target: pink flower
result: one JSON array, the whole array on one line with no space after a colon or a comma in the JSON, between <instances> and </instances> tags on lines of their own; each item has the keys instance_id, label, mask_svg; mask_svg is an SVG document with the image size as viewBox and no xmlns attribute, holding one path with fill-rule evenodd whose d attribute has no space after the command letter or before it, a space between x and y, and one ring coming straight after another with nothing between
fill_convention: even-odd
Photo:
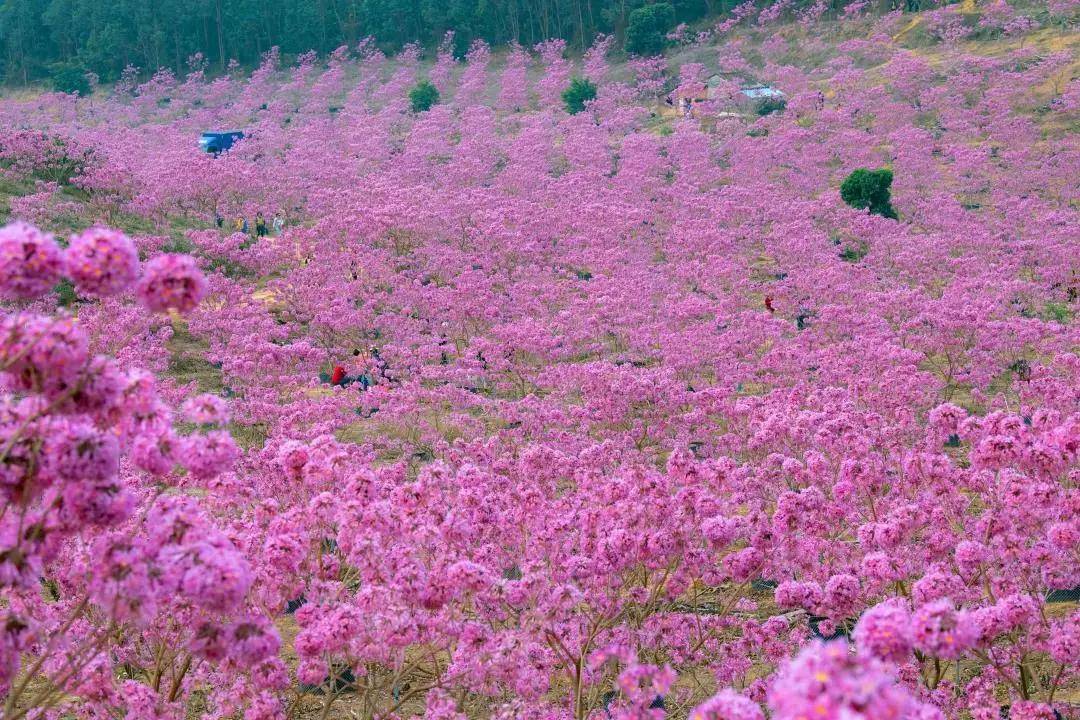
<instances>
[{"instance_id":1,"label":"pink flower","mask_svg":"<svg viewBox=\"0 0 1080 720\"><path fill-rule=\"evenodd\" d=\"M3 460L0 464L0 489L6 501L23 501L35 497L54 480L52 475L38 472L40 449L50 434L51 424L47 419L33 419L41 412L42 402L40 398L32 398L16 401L12 398L6 398L0 409L0 446L5 449Z\"/></svg>"},{"instance_id":2,"label":"pink flower","mask_svg":"<svg viewBox=\"0 0 1080 720\"><path fill-rule=\"evenodd\" d=\"M6 638L0 638L0 693L7 693L11 686L11 680L15 677L18 672L20 664L20 655Z\"/></svg>"},{"instance_id":3,"label":"pink flower","mask_svg":"<svg viewBox=\"0 0 1080 720\"><path fill-rule=\"evenodd\" d=\"M875 606L863 613L854 629L853 636L858 651L885 661L901 663L910 658L912 650L911 619L907 610L899 602L885 602Z\"/></svg>"},{"instance_id":4,"label":"pink flower","mask_svg":"<svg viewBox=\"0 0 1080 720\"><path fill-rule=\"evenodd\" d=\"M179 720L184 716L183 705L179 702L169 702L167 698L157 692L151 687L143 683L132 680L123 681L121 695L126 705L126 712L124 716L127 720Z\"/></svg>"},{"instance_id":5,"label":"pink flower","mask_svg":"<svg viewBox=\"0 0 1080 720\"><path fill-rule=\"evenodd\" d=\"M63 257L59 247L51 235L23 222L15 222L0 228L0 296L13 300L37 297L52 289L60 279L64 268Z\"/></svg>"},{"instance_id":6,"label":"pink flower","mask_svg":"<svg viewBox=\"0 0 1080 720\"><path fill-rule=\"evenodd\" d=\"M85 482L96 483L112 478L118 470L119 458L119 449L116 436L111 433L101 432L86 422L63 422L54 424L46 445L45 465L58 482Z\"/></svg>"},{"instance_id":7,"label":"pink flower","mask_svg":"<svg viewBox=\"0 0 1080 720\"><path fill-rule=\"evenodd\" d=\"M868 656L851 654L845 642L823 643L816 641L805 647L794 659L784 663L769 691L768 702L774 720L804 720L811 717L832 720L858 717L867 720L894 720L898 718L913 717L919 705L895 679L878 660Z\"/></svg>"},{"instance_id":8,"label":"pink flower","mask_svg":"<svg viewBox=\"0 0 1080 720\"><path fill-rule=\"evenodd\" d=\"M203 480L211 479L231 468L241 452L227 431L221 430L214 430L204 434L197 434L182 438L179 443L179 461L196 479Z\"/></svg>"},{"instance_id":9,"label":"pink flower","mask_svg":"<svg viewBox=\"0 0 1080 720\"><path fill-rule=\"evenodd\" d=\"M928 420L930 426L945 435L953 434L958 432L961 422L969 415L966 411L959 407L950 403L946 403L938 406L930 411Z\"/></svg>"},{"instance_id":10,"label":"pink flower","mask_svg":"<svg viewBox=\"0 0 1080 720\"><path fill-rule=\"evenodd\" d=\"M131 286L138 274L138 254L132 241L124 234L110 229L95 227L71 238L65 256L68 275L82 293L92 297L102 297L118 294Z\"/></svg>"},{"instance_id":11,"label":"pink flower","mask_svg":"<svg viewBox=\"0 0 1080 720\"><path fill-rule=\"evenodd\" d=\"M706 519L701 526L702 534L709 542L712 547L719 549L727 546L737 537L739 525L735 519L719 515Z\"/></svg>"},{"instance_id":12,"label":"pink flower","mask_svg":"<svg viewBox=\"0 0 1080 720\"><path fill-rule=\"evenodd\" d=\"M760 707L748 698L731 690L724 689L691 711L689 715L689 720L764 720L764 716Z\"/></svg>"},{"instance_id":13,"label":"pink flower","mask_svg":"<svg viewBox=\"0 0 1080 720\"><path fill-rule=\"evenodd\" d=\"M96 571L91 580L89 591L90 598L110 617L120 621L128 621L142 625L155 615L158 605L151 568L146 553L129 539L118 533L111 533L100 538L95 542L93 555Z\"/></svg>"},{"instance_id":14,"label":"pink flower","mask_svg":"<svg viewBox=\"0 0 1080 720\"><path fill-rule=\"evenodd\" d=\"M63 503L60 515L65 521L74 525L84 525L106 527L114 525L129 517L135 505L135 498L124 482L118 476L106 480L91 482L67 483L62 487Z\"/></svg>"},{"instance_id":15,"label":"pink flower","mask_svg":"<svg viewBox=\"0 0 1080 720\"><path fill-rule=\"evenodd\" d=\"M467 720L467 715L458 711L457 702L449 692L440 688L436 688L428 693L425 699L426 709L423 720Z\"/></svg>"},{"instance_id":16,"label":"pink flower","mask_svg":"<svg viewBox=\"0 0 1080 720\"><path fill-rule=\"evenodd\" d=\"M1050 541L1057 547L1063 550L1068 551L1080 545L1080 520L1074 520L1070 522L1056 523L1049 528L1047 535Z\"/></svg>"},{"instance_id":17,"label":"pink flower","mask_svg":"<svg viewBox=\"0 0 1080 720\"><path fill-rule=\"evenodd\" d=\"M167 548L164 557L178 573L178 590L192 602L212 611L225 612L232 610L242 601L253 581L249 565L242 555L226 541L220 538L211 538L179 546Z\"/></svg>"},{"instance_id":18,"label":"pink flower","mask_svg":"<svg viewBox=\"0 0 1080 720\"><path fill-rule=\"evenodd\" d=\"M201 425L208 424L225 425L229 420L228 403L222 398L211 394L202 394L186 400L181 409L187 421Z\"/></svg>"},{"instance_id":19,"label":"pink flower","mask_svg":"<svg viewBox=\"0 0 1080 720\"><path fill-rule=\"evenodd\" d=\"M143 304L153 312L162 312L172 309L184 314L195 308L207 293L207 281L190 256L171 254L162 254L145 263L143 274L137 285L137 292Z\"/></svg>"},{"instance_id":20,"label":"pink flower","mask_svg":"<svg viewBox=\"0 0 1080 720\"><path fill-rule=\"evenodd\" d=\"M916 605L923 605L945 597L957 596L963 590L963 581L954 574L935 569L928 572L912 585L912 599Z\"/></svg>"},{"instance_id":21,"label":"pink flower","mask_svg":"<svg viewBox=\"0 0 1080 720\"><path fill-rule=\"evenodd\" d=\"M298 665L297 672L297 677L303 683L317 686L322 683L329 673L329 666L327 662L319 657L304 657L302 656Z\"/></svg>"},{"instance_id":22,"label":"pink flower","mask_svg":"<svg viewBox=\"0 0 1080 720\"><path fill-rule=\"evenodd\" d=\"M187 648L192 652L207 660L214 662L224 659L229 651L230 645L233 639L229 630L214 622L205 622L196 627Z\"/></svg>"},{"instance_id":23,"label":"pink flower","mask_svg":"<svg viewBox=\"0 0 1080 720\"><path fill-rule=\"evenodd\" d=\"M242 667L250 668L277 654L280 647L280 638L277 631L263 615L252 615L232 623L227 630L227 650L229 657Z\"/></svg>"},{"instance_id":24,"label":"pink flower","mask_svg":"<svg viewBox=\"0 0 1080 720\"><path fill-rule=\"evenodd\" d=\"M954 558L961 572L967 575L971 575L975 573L981 564L987 560L990 556L989 550L983 544L970 540L963 540L956 545L954 554Z\"/></svg>"},{"instance_id":25,"label":"pink flower","mask_svg":"<svg viewBox=\"0 0 1080 720\"><path fill-rule=\"evenodd\" d=\"M1080 661L1080 611L1074 611L1070 616L1052 625L1049 643L1049 651L1052 658L1058 663L1064 666L1076 666Z\"/></svg>"},{"instance_id":26,"label":"pink flower","mask_svg":"<svg viewBox=\"0 0 1080 720\"><path fill-rule=\"evenodd\" d=\"M0 616L0 693L5 693L9 690L11 681L17 673L20 665L20 653L27 650L33 640L34 633L27 621L8 608Z\"/></svg>"},{"instance_id":27,"label":"pink flower","mask_svg":"<svg viewBox=\"0 0 1080 720\"><path fill-rule=\"evenodd\" d=\"M823 600L822 589L818 583L808 582L786 581L779 584L775 590L775 602L782 608L802 608L814 612L821 604Z\"/></svg>"},{"instance_id":28,"label":"pink flower","mask_svg":"<svg viewBox=\"0 0 1080 720\"><path fill-rule=\"evenodd\" d=\"M724 557L723 562L724 566L737 582L744 582L748 581L757 575L765 561L765 555L758 549L751 546Z\"/></svg>"},{"instance_id":29,"label":"pink flower","mask_svg":"<svg viewBox=\"0 0 1080 720\"><path fill-rule=\"evenodd\" d=\"M862 563L862 571L866 577L879 583L894 582L901 579L905 576L901 563L898 558L890 556L883 552L872 552L864 556Z\"/></svg>"},{"instance_id":30,"label":"pink flower","mask_svg":"<svg viewBox=\"0 0 1080 720\"><path fill-rule=\"evenodd\" d=\"M1024 594L1016 593L1000 599L995 606L1006 630L1010 630L1022 627L1034 622L1039 618L1040 611L1039 604L1033 597Z\"/></svg>"},{"instance_id":31,"label":"pink flower","mask_svg":"<svg viewBox=\"0 0 1080 720\"><path fill-rule=\"evenodd\" d=\"M860 584L858 578L849 574L840 574L830 577L825 586L823 603L826 615L835 618L841 618L850 615L855 612L860 594Z\"/></svg>"},{"instance_id":32,"label":"pink flower","mask_svg":"<svg viewBox=\"0 0 1080 720\"><path fill-rule=\"evenodd\" d=\"M88 342L85 334L72 317L45 317L23 314L18 314L4 318L0 323L0 364L6 365L6 370L15 377L22 388L30 390L44 390L71 385L81 370L85 367L88 357Z\"/></svg>"},{"instance_id":33,"label":"pink flower","mask_svg":"<svg viewBox=\"0 0 1080 720\"><path fill-rule=\"evenodd\" d=\"M941 599L917 609L912 618L912 628L915 647L928 655L945 659L957 659L974 645L979 635L979 630L972 617L968 613L956 610L949 599Z\"/></svg>"},{"instance_id":34,"label":"pink flower","mask_svg":"<svg viewBox=\"0 0 1080 720\"><path fill-rule=\"evenodd\" d=\"M1016 701L1009 707L1009 720L1055 720L1058 716L1050 705L1044 703L1032 701Z\"/></svg>"},{"instance_id":35,"label":"pink flower","mask_svg":"<svg viewBox=\"0 0 1080 720\"><path fill-rule=\"evenodd\" d=\"M153 475L163 476L169 473L175 464L178 444L178 439L173 433L171 429L166 429L158 433L147 433L137 436L132 443L131 454L131 459L137 467Z\"/></svg>"},{"instance_id":36,"label":"pink flower","mask_svg":"<svg viewBox=\"0 0 1080 720\"><path fill-rule=\"evenodd\" d=\"M285 720L286 716L281 698L277 695L263 690L255 696L245 709L243 715L243 720Z\"/></svg>"},{"instance_id":37,"label":"pink flower","mask_svg":"<svg viewBox=\"0 0 1080 720\"><path fill-rule=\"evenodd\" d=\"M99 355L91 360L86 372L82 376L71 400L71 405L77 412L92 413L108 413L117 409L121 401L121 396L126 380L116 361L104 355Z\"/></svg>"}]
</instances>

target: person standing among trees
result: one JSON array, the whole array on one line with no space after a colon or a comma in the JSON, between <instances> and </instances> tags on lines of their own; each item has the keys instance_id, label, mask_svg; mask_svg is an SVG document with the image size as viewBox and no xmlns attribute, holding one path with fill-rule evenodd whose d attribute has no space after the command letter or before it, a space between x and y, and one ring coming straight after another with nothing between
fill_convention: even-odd
<instances>
[{"instance_id":1,"label":"person standing among trees","mask_svg":"<svg viewBox=\"0 0 1080 720\"><path fill-rule=\"evenodd\" d=\"M356 374L350 378L346 378L346 382L356 382L360 384L362 392L366 392L375 384L378 378L386 379L385 372L385 363L379 354L378 348L371 346L369 350L365 351L359 348L353 348L353 360L351 369ZM370 407L365 414L363 408L357 408L356 413L361 417L367 419L371 417L380 410L376 407Z\"/></svg>"},{"instance_id":2,"label":"person standing among trees","mask_svg":"<svg viewBox=\"0 0 1080 720\"><path fill-rule=\"evenodd\" d=\"M255 220L255 228L256 236L261 238L267 236L267 224L265 218L261 212L257 212Z\"/></svg>"},{"instance_id":3,"label":"person standing among trees","mask_svg":"<svg viewBox=\"0 0 1080 720\"><path fill-rule=\"evenodd\" d=\"M373 385L388 381L386 364L377 347L371 346L367 352L357 349L353 350L355 378L366 390Z\"/></svg>"}]
</instances>

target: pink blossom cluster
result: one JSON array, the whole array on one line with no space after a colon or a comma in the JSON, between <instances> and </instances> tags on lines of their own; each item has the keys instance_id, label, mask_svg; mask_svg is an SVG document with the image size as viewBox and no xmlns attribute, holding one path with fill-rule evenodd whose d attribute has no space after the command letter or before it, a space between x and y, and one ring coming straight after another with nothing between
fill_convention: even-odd
<instances>
[{"instance_id":1,"label":"pink blossom cluster","mask_svg":"<svg viewBox=\"0 0 1080 720\"><path fill-rule=\"evenodd\" d=\"M0 518L0 594L4 598L0 639L0 688L12 703L56 703L28 685L42 676L61 693L92 699L102 707L141 713L147 703L165 708L174 703L184 675L173 674L174 689L164 698L140 683L117 684L110 665L117 651L132 661L167 642L179 650L190 648L184 674L195 656L246 672L277 660L278 634L266 618L245 603L254 578L250 565L235 543L215 527L195 500L162 492L169 487L195 487L182 474L206 483L230 468L238 456L232 437L219 431L179 436L173 428L172 412L160 396L154 376L138 370L124 370L114 358L93 352L91 338L77 318L58 312L43 315L29 307L6 312L0 323L0 370L5 391L0 411L0 489L5 503ZM102 297L132 290L139 263L132 242L121 233L97 227L74 237L63 252L49 234L19 222L0 229L3 264L0 286L5 297L37 302L65 274L88 295ZM203 397L185 403L185 413L203 422L224 423L228 413L220 397ZM151 293L146 304L166 308L176 305ZM42 582L51 588L51 600L42 604ZM146 447L153 445L152 462L147 462ZM167 267L157 275L168 282Z\"/></svg>"}]
</instances>

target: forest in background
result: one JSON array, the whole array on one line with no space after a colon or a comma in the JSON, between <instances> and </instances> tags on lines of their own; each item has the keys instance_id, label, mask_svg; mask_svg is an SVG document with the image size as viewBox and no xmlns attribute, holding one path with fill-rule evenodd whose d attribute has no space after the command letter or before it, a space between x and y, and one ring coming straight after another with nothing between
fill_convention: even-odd
<instances>
[{"instance_id":1,"label":"forest in background","mask_svg":"<svg viewBox=\"0 0 1080 720\"><path fill-rule=\"evenodd\" d=\"M480 39L494 45L516 42L529 47L545 39L562 38L574 49L584 49L599 34L614 34L622 45L634 11L648 4L641 0L152 0L1 0L0 5L0 76L7 84L28 84L68 72L92 72L104 82L115 81L129 64L150 72L167 67L180 75L191 56L201 53L213 70L222 71L234 60L244 67L256 64L261 54L276 45L286 56L314 50L323 54L372 36L389 53L411 42L432 48L453 29L457 53L463 55L471 42ZM688 23L730 11L740 0L670 0L673 23ZM825 0L831 12L840 10L849 0ZM813 0L786 1L795 11ZM895 2L876 0L872 3L887 11Z\"/></svg>"}]
</instances>

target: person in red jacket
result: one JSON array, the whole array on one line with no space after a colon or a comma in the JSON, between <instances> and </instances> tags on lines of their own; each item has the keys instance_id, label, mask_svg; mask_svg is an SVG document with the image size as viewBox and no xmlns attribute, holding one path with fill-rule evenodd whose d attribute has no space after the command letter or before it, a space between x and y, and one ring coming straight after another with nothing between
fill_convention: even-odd
<instances>
[{"instance_id":1,"label":"person in red jacket","mask_svg":"<svg viewBox=\"0 0 1080 720\"><path fill-rule=\"evenodd\" d=\"M775 309L773 305L773 298L770 296L766 296L764 300L764 304L766 309L771 313L775 313Z\"/></svg>"},{"instance_id":2,"label":"person in red jacket","mask_svg":"<svg viewBox=\"0 0 1080 720\"><path fill-rule=\"evenodd\" d=\"M338 365L333 368L331 379L331 385L340 385L345 379L345 370L342 366Z\"/></svg>"}]
</instances>

